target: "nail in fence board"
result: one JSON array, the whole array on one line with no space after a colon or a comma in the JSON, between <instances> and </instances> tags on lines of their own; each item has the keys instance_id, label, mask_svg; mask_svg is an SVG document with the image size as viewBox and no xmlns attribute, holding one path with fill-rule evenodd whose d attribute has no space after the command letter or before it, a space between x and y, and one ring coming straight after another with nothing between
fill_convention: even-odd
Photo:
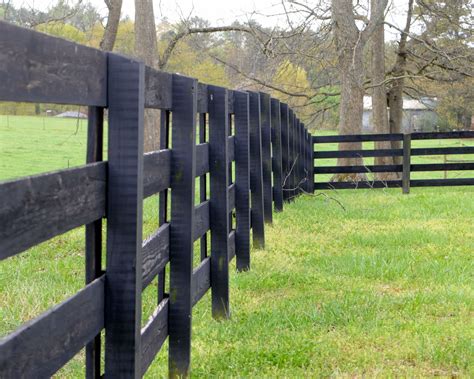
<instances>
[{"instance_id":1,"label":"nail in fence board","mask_svg":"<svg viewBox=\"0 0 474 379\"><path fill-rule=\"evenodd\" d=\"M264 218L265 222L270 223L272 222L273 200L272 177L271 141L271 130L270 107L270 96L265 93L260 93L261 115L261 130L262 156L263 178L264 209Z\"/></svg>"},{"instance_id":2,"label":"nail in fence board","mask_svg":"<svg viewBox=\"0 0 474 379\"><path fill-rule=\"evenodd\" d=\"M403 134L403 160L402 183L402 190L404 194L408 194L410 191L410 176L411 154L411 134Z\"/></svg>"},{"instance_id":3,"label":"nail in fence board","mask_svg":"<svg viewBox=\"0 0 474 379\"><path fill-rule=\"evenodd\" d=\"M102 220L100 219L93 223L87 224L85 228L85 272L86 276L85 281L87 285L102 274L101 260L102 252ZM102 161L103 157L103 108L97 107L89 107L88 112L88 127L87 144L86 163L92 163ZM91 379L100 378L101 370L101 356L100 352L101 346L100 333L86 347L86 378Z\"/></svg>"},{"instance_id":4,"label":"nail in fence board","mask_svg":"<svg viewBox=\"0 0 474 379\"><path fill-rule=\"evenodd\" d=\"M249 93L234 91L234 113L235 135L235 180L236 190L235 195L236 217L235 246L237 271L250 270L250 169L249 134Z\"/></svg>"},{"instance_id":5,"label":"nail in fence board","mask_svg":"<svg viewBox=\"0 0 474 379\"><path fill-rule=\"evenodd\" d=\"M172 142L171 214L170 245L170 293L169 316L169 376L173 378L188 376L190 368L192 303L191 286L193 263L195 174L196 129L197 95L197 80L178 75L173 75Z\"/></svg>"},{"instance_id":6,"label":"nail in fence board","mask_svg":"<svg viewBox=\"0 0 474 379\"><path fill-rule=\"evenodd\" d=\"M271 98L271 112L272 146L272 157L273 179L273 194L276 211L283 211L283 197L282 184L283 180L282 159L282 143L281 138L282 134L281 125L281 113L279 100Z\"/></svg>"},{"instance_id":7,"label":"nail in fence board","mask_svg":"<svg viewBox=\"0 0 474 379\"><path fill-rule=\"evenodd\" d=\"M250 112L249 110L250 122L249 128L250 132L250 177L251 199L251 220L253 243L254 248L264 248L265 243L264 232L263 190L262 158L261 151L261 129L260 106L260 94L249 91Z\"/></svg>"},{"instance_id":8,"label":"nail in fence board","mask_svg":"<svg viewBox=\"0 0 474 379\"><path fill-rule=\"evenodd\" d=\"M109 108L108 179L107 245L106 318L105 365L106 377L141 377L140 351L141 327L142 243L143 170L143 131L144 109L144 64L111 53L108 58Z\"/></svg>"},{"instance_id":9,"label":"nail in fence board","mask_svg":"<svg viewBox=\"0 0 474 379\"><path fill-rule=\"evenodd\" d=\"M212 306L212 314L215 319L224 319L230 317L229 300L229 270L228 253L229 217L229 206L228 189L230 180L229 173L228 139L229 135L228 96L227 89L214 86L208 86L209 135L210 200L211 257Z\"/></svg>"}]
</instances>

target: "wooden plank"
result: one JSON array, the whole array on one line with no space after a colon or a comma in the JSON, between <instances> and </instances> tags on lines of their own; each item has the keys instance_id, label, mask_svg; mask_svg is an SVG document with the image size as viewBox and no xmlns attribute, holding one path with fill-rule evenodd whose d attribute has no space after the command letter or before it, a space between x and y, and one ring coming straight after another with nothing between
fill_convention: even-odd
<instances>
[{"instance_id":1,"label":"wooden plank","mask_svg":"<svg viewBox=\"0 0 474 379\"><path fill-rule=\"evenodd\" d=\"M249 126L250 152L250 178L251 200L251 219L253 246L256 248L264 248L265 244L264 222L263 199L263 183L261 145L261 127L260 104L260 94L249 91L249 116L250 122Z\"/></svg>"},{"instance_id":2,"label":"wooden plank","mask_svg":"<svg viewBox=\"0 0 474 379\"><path fill-rule=\"evenodd\" d=\"M71 42L0 21L0 84L0 101L8 101L69 104L92 106L107 106L107 56L105 52Z\"/></svg>"},{"instance_id":3,"label":"wooden plank","mask_svg":"<svg viewBox=\"0 0 474 379\"><path fill-rule=\"evenodd\" d=\"M143 197L145 198L169 188L170 184L171 151L167 149L144 154L143 191Z\"/></svg>"},{"instance_id":4,"label":"wooden plank","mask_svg":"<svg viewBox=\"0 0 474 379\"><path fill-rule=\"evenodd\" d=\"M284 103L280 103L281 121L281 133L282 155L282 193L284 201L288 201L288 192L284 190L287 184L287 176L289 172L289 142L288 127L289 123L288 110L288 105Z\"/></svg>"},{"instance_id":5,"label":"wooden plank","mask_svg":"<svg viewBox=\"0 0 474 379\"><path fill-rule=\"evenodd\" d=\"M163 269L169 261L169 242L170 224L166 223L157 228L159 229L143 242L142 253L142 289L146 288L151 282Z\"/></svg>"},{"instance_id":6,"label":"wooden plank","mask_svg":"<svg viewBox=\"0 0 474 379\"><path fill-rule=\"evenodd\" d=\"M317 151L313 154L315 159L331 158L335 158L368 157L395 156L403 156L403 149L380 149L378 150L350 150L328 151ZM415 155L413 151L417 149L412 149L412 156Z\"/></svg>"},{"instance_id":7,"label":"wooden plank","mask_svg":"<svg viewBox=\"0 0 474 379\"><path fill-rule=\"evenodd\" d=\"M366 166L359 165L354 166L322 166L314 168L314 174L324 174L347 173L360 173L383 172L402 172L402 165L364 165Z\"/></svg>"},{"instance_id":8,"label":"wooden plank","mask_svg":"<svg viewBox=\"0 0 474 379\"><path fill-rule=\"evenodd\" d=\"M290 107L289 112L289 157L290 155L289 162L289 169L286 192L288 193L288 200L293 202L295 193L294 189L296 184L295 177L296 154L295 153L295 135L294 131L295 125L295 115L292 109Z\"/></svg>"},{"instance_id":9,"label":"wooden plank","mask_svg":"<svg viewBox=\"0 0 474 379\"><path fill-rule=\"evenodd\" d=\"M236 217L235 248L237 257L236 261L237 271L245 271L250 269L250 174L249 135L249 94L242 92L234 91L234 113L235 135L235 150L236 154L235 161L235 199Z\"/></svg>"},{"instance_id":10,"label":"wooden plank","mask_svg":"<svg viewBox=\"0 0 474 379\"><path fill-rule=\"evenodd\" d=\"M435 139L439 140L440 139L449 139L470 138L474 138L474 131L455 131L451 132L416 132L412 133L412 140L418 140Z\"/></svg>"},{"instance_id":11,"label":"wooden plank","mask_svg":"<svg viewBox=\"0 0 474 379\"><path fill-rule=\"evenodd\" d=\"M209 106L210 180L210 200L211 204L210 213L211 247L212 314L215 319L225 319L230 316L229 303L229 279L228 256L228 237L230 229L229 220L229 186L230 182L229 167L230 162L228 153L229 129L228 92L225 88L214 86L208 86Z\"/></svg>"},{"instance_id":12,"label":"wooden plank","mask_svg":"<svg viewBox=\"0 0 474 379\"><path fill-rule=\"evenodd\" d=\"M418 171L416 172L425 171L451 171L474 170L474 163L464 162L466 163L452 163L430 164L411 164L411 171Z\"/></svg>"},{"instance_id":13,"label":"wooden plank","mask_svg":"<svg viewBox=\"0 0 474 379\"><path fill-rule=\"evenodd\" d=\"M430 148L411 148L411 155L414 156L437 155L442 155L465 154L474 154L474 147L470 146L463 147L452 147Z\"/></svg>"},{"instance_id":14,"label":"wooden plank","mask_svg":"<svg viewBox=\"0 0 474 379\"><path fill-rule=\"evenodd\" d=\"M261 133L262 155L263 183L264 214L264 220L268 223L272 223L273 201L272 170L271 145L271 127L270 104L270 97L268 94L260 92L261 119Z\"/></svg>"},{"instance_id":15,"label":"wooden plank","mask_svg":"<svg viewBox=\"0 0 474 379\"><path fill-rule=\"evenodd\" d=\"M92 223L86 225L85 232L85 283L88 284L102 275L102 218ZM88 112L88 130L87 141L86 164L95 163L103 160L103 121L104 109L100 107L89 107ZM93 379L100 378L101 372L101 342L100 333L91 342L86 345L86 371L85 375L87 379Z\"/></svg>"},{"instance_id":16,"label":"wooden plank","mask_svg":"<svg viewBox=\"0 0 474 379\"><path fill-rule=\"evenodd\" d=\"M411 134L404 134L403 139L403 150L402 173L402 182L403 194L408 194L410 191L410 177L411 155Z\"/></svg>"},{"instance_id":17,"label":"wooden plank","mask_svg":"<svg viewBox=\"0 0 474 379\"><path fill-rule=\"evenodd\" d=\"M195 241L203 236L210 228L210 202L211 201L207 200L195 207L194 218L194 233L193 240Z\"/></svg>"},{"instance_id":18,"label":"wooden plank","mask_svg":"<svg viewBox=\"0 0 474 379\"><path fill-rule=\"evenodd\" d=\"M275 210L278 211L283 211L283 194L282 185L283 181L282 156L282 139L281 116L280 102L276 99L271 98L271 132L272 154L273 185L273 195Z\"/></svg>"},{"instance_id":19,"label":"wooden plank","mask_svg":"<svg viewBox=\"0 0 474 379\"><path fill-rule=\"evenodd\" d=\"M196 150L196 121L198 84L196 80L175 74L173 75L172 146L171 228L170 233L170 296L169 325L169 378L188 377L190 368L192 307L192 298L191 283L193 264L195 180L196 174L195 156Z\"/></svg>"},{"instance_id":20,"label":"wooden plank","mask_svg":"<svg viewBox=\"0 0 474 379\"><path fill-rule=\"evenodd\" d=\"M474 185L474 178L458 178L456 179L420 179L416 180L412 179L411 182L411 187L420 187L455 186L469 186Z\"/></svg>"},{"instance_id":21,"label":"wooden plank","mask_svg":"<svg viewBox=\"0 0 474 379\"><path fill-rule=\"evenodd\" d=\"M0 183L0 260L21 252L37 244L82 225L87 224L99 219L105 215L106 193L106 163L100 162L76 168L57 171L51 173L27 177L21 179Z\"/></svg>"},{"instance_id":22,"label":"wooden plank","mask_svg":"<svg viewBox=\"0 0 474 379\"><path fill-rule=\"evenodd\" d=\"M58 305L54 306L37 318L23 325L18 329L0 340L0 378L43 378L51 376L74 356L104 328L104 275L89 284L72 297Z\"/></svg>"},{"instance_id":23,"label":"wooden plank","mask_svg":"<svg viewBox=\"0 0 474 379\"><path fill-rule=\"evenodd\" d=\"M208 92L207 85L202 83L198 83L197 102L197 112L201 114L207 113L208 111Z\"/></svg>"},{"instance_id":24,"label":"wooden plank","mask_svg":"<svg viewBox=\"0 0 474 379\"><path fill-rule=\"evenodd\" d=\"M233 135L228 137L228 156L229 162L233 162L235 159L235 136Z\"/></svg>"},{"instance_id":25,"label":"wooden plank","mask_svg":"<svg viewBox=\"0 0 474 379\"><path fill-rule=\"evenodd\" d=\"M140 333L141 327L142 257L141 251L142 245L143 170L143 155L144 85L145 68L143 63L110 53L108 60L109 86L109 117L107 223L107 252L106 321L107 329L105 345L105 371L108 377L139 377L141 373Z\"/></svg>"},{"instance_id":26,"label":"wooden plank","mask_svg":"<svg viewBox=\"0 0 474 379\"><path fill-rule=\"evenodd\" d=\"M196 177L199 177L204 175L209 172L209 143L201 143L196 146Z\"/></svg>"},{"instance_id":27,"label":"wooden plank","mask_svg":"<svg viewBox=\"0 0 474 379\"><path fill-rule=\"evenodd\" d=\"M327 190L338 189L358 189L381 188L397 188L402 186L402 180L392 180L388 181L375 181L353 182L314 182L314 188L320 190L329 189Z\"/></svg>"},{"instance_id":28,"label":"wooden plank","mask_svg":"<svg viewBox=\"0 0 474 379\"><path fill-rule=\"evenodd\" d=\"M206 113L200 113L199 116L199 141L201 144L206 142L207 135L206 130L207 132L207 122ZM207 200L207 177L205 173L199 177L199 193L200 191L199 197L201 203ZM200 251L201 261L206 258L208 253L207 242L207 234L204 234L200 242ZM207 101L207 95L206 97L206 103ZM208 157L208 151L207 154Z\"/></svg>"},{"instance_id":29,"label":"wooden plank","mask_svg":"<svg viewBox=\"0 0 474 379\"><path fill-rule=\"evenodd\" d=\"M229 233L228 242L228 247L229 245L228 254L228 260L230 263L235 256L236 254L236 234L235 230L233 230Z\"/></svg>"},{"instance_id":30,"label":"wooden plank","mask_svg":"<svg viewBox=\"0 0 474 379\"><path fill-rule=\"evenodd\" d=\"M198 303L200 299L204 296L211 286L211 257L207 257L202 261L198 267L193 270L192 281L192 304L193 306Z\"/></svg>"},{"instance_id":31,"label":"wooden plank","mask_svg":"<svg viewBox=\"0 0 474 379\"><path fill-rule=\"evenodd\" d=\"M160 350L168 335L168 323L169 303L169 299L165 298L159 304L157 308L153 313L146 325L142 328L141 333L142 356L141 357L142 363L141 372L143 376L153 361L156 355Z\"/></svg>"},{"instance_id":32,"label":"wooden plank","mask_svg":"<svg viewBox=\"0 0 474 379\"><path fill-rule=\"evenodd\" d=\"M228 187L229 209L229 212L233 212L232 211L235 207L236 188L236 184L234 183Z\"/></svg>"},{"instance_id":33,"label":"wooden plank","mask_svg":"<svg viewBox=\"0 0 474 379\"><path fill-rule=\"evenodd\" d=\"M161 110L160 115L160 149L164 150L169 148L169 144L170 114L170 110ZM158 222L160 226L168 221L168 194L169 190L165 189L159 193L159 207ZM158 275L158 283L157 287L158 297L158 303L160 303L165 297L166 266Z\"/></svg>"},{"instance_id":34,"label":"wooden plank","mask_svg":"<svg viewBox=\"0 0 474 379\"><path fill-rule=\"evenodd\" d=\"M168 73L154 69L146 65L145 70L145 108L164 109L171 109L172 105L172 75Z\"/></svg>"},{"instance_id":35,"label":"wooden plank","mask_svg":"<svg viewBox=\"0 0 474 379\"><path fill-rule=\"evenodd\" d=\"M345 135L319 136L313 136L312 139L313 143L329 143L352 142L356 142L379 141L401 141L403 138L403 134L400 133L396 134L367 134Z\"/></svg>"}]
</instances>

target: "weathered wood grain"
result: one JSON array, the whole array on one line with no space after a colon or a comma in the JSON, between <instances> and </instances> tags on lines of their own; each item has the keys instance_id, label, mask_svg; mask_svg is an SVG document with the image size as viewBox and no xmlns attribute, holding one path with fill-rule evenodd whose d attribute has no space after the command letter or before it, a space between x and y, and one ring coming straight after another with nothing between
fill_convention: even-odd
<instances>
[{"instance_id":1,"label":"weathered wood grain","mask_svg":"<svg viewBox=\"0 0 474 379\"><path fill-rule=\"evenodd\" d=\"M165 341L168 335L168 323L169 301L167 297L160 302L157 308L153 313L146 325L141 329L141 362L142 360L141 372L142 376L144 375Z\"/></svg>"},{"instance_id":2,"label":"weathered wood grain","mask_svg":"<svg viewBox=\"0 0 474 379\"><path fill-rule=\"evenodd\" d=\"M204 175L209 172L209 143L201 143L196 146L196 177L199 177Z\"/></svg>"},{"instance_id":3,"label":"weathered wood grain","mask_svg":"<svg viewBox=\"0 0 474 379\"><path fill-rule=\"evenodd\" d=\"M76 168L63 170L6 182L0 184L0 260L21 252L37 244L77 227L97 220L105 215L106 193L106 163L100 162Z\"/></svg>"},{"instance_id":4,"label":"weathered wood grain","mask_svg":"<svg viewBox=\"0 0 474 379\"><path fill-rule=\"evenodd\" d=\"M145 198L169 188L170 184L171 151L167 149L161 150L144 154L144 158L143 163L144 167L143 178L143 197Z\"/></svg>"},{"instance_id":5,"label":"weathered wood grain","mask_svg":"<svg viewBox=\"0 0 474 379\"><path fill-rule=\"evenodd\" d=\"M192 281L192 304L193 306L199 302L199 301L209 289L211 286L211 257L206 257L200 264L200 265L193 270Z\"/></svg>"},{"instance_id":6,"label":"weathered wood grain","mask_svg":"<svg viewBox=\"0 0 474 379\"><path fill-rule=\"evenodd\" d=\"M172 105L172 75L168 73L154 69L150 67L146 66L145 69L145 108L164 109L171 109Z\"/></svg>"},{"instance_id":7,"label":"weathered wood grain","mask_svg":"<svg viewBox=\"0 0 474 379\"><path fill-rule=\"evenodd\" d=\"M166 223L159 227L157 231L151 235L148 239L143 242L142 255L142 289L146 288L156 276L165 266L169 260L169 236L170 224Z\"/></svg>"},{"instance_id":8,"label":"weathered wood grain","mask_svg":"<svg viewBox=\"0 0 474 379\"><path fill-rule=\"evenodd\" d=\"M107 106L107 56L104 52L48 35L0 21L0 101L14 101L48 103L73 104L91 106Z\"/></svg>"},{"instance_id":9,"label":"weathered wood grain","mask_svg":"<svg viewBox=\"0 0 474 379\"><path fill-rule=\"evenodd\" d=\"M194 218L194 233L193 240L195 241L203 236L210 228L210 204L209 200L207 200L195 207Z\"/></svg>"}]
</instances>

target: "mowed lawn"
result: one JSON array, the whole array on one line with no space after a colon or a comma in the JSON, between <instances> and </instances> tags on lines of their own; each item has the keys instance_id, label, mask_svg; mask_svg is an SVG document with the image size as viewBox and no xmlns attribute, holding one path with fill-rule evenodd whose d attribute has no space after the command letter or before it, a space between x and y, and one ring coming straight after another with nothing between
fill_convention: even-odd
<instances>
[{"instance_id":1,"label":"mowed lawn","mask_svg":"<svg viewBox=\"0 0 474 379\"><path fill-rule=\"evenodd\" d=\"M402 195L400 189L325 191L324 195L304 196L285 206L285 212L274 215L274 224L266 228L266 250L252 250L252 268L250 272L236 274L232 262L231 289L231 321L217 322L212 319L209 294L194 308L192 373L194 377L452 377L474 377L474 187L454 188L415 188L410 195ZM0 263L0 336L9 333L21 324L75 293L84 283L84 229L79 228ZM0 116L0 180L18 176L83 164L85 151L85 123L76 130L76 121L47 120L43 131L41 118L10 117L10 126L6 128L4 116ZM144 202L144 237L156 228L156 197ZM166 344L147 373L148 378L165 377L167 373L167 348ZM83 377L83 353L57 373L57 377ZM156 286L152 285L144 293L143 324L156 304Z\"/></svg>"}]
</instances>

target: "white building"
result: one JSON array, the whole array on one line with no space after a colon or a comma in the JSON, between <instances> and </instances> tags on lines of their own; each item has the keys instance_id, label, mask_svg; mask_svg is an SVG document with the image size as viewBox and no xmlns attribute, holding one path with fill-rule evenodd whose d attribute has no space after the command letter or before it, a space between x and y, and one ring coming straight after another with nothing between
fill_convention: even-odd
<instances>
[{"instance_id":1,"label":"white building","mask_svg":"<svg viewBox=\"0 0 474 379\"><path fill-rule=\"evenodd\" d=\"M438 116L434 110L436 103L435 99L424 98L420 100L406 99L403 100L403 110L404 114L402 124L402 132L431 131L436 131L437 129ZM374 133L374 128L372 122L372 100L370 96L366 96L364 99L363 130L365 132Z\"/></svg>"}]
</instances>

